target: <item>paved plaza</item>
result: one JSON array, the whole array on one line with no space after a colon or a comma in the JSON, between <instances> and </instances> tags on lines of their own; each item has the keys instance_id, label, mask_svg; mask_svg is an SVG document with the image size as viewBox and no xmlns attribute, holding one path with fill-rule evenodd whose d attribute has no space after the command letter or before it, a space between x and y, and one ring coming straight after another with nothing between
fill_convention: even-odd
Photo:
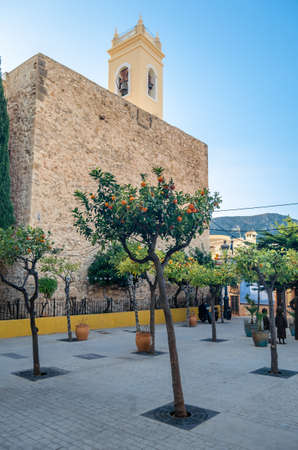
<instances>
[{"instance_id":1,"label":"paved plaza","mask_svg":"<svg viewBox=\"0 0 298 450\"><path fill-rule=\"evenodd\" d=\"M185 399L187 404L213 410L220 413L190 430L183 430L141 415L173 400L165 325L157 326L156 349L164 353L154 357L135 354L135 336L130 329L111 329L105 334L92 330L88 341L68 343L60 340L66 335L47 335L39 337L41 366L54 367L69 371L65 374L32 382L11 373L32 368L31 337L26 337L0 340L0 449L22 450L109 449L133 450L138 449L175 450L186 449L243 450L298 450L298 375L286 379L250 373L256 369L270 365L270 349L253 347L252 339L244 336L243 319L234 317L231 322L217 325L218 337L227 341L215 343L200 340L211 336L211 325L201 323L195 328L188 328L179 323L175 325ZM298 344L292 336L287 338L288 345L278 345L280 369L298 370Z\"/></svg>"}]
</instances>

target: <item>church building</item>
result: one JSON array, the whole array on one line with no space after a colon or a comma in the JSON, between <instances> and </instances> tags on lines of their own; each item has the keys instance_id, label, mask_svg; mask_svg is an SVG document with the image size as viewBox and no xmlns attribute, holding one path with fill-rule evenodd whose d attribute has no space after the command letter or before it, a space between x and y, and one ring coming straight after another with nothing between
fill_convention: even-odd
<instances>
[{"instance_id":1,"label":"church building","mask_svg":"<svg viewBox=\"0 0 298 450\"><path fill-rule=\"evenodd\" d=\"M87 269L98 249L91 246L73 227L72 209L77 205L73 194L77 190L92 192L94 185L88 173L96 167L113 173L120 183L139 184L141 173L149 173L149 180L154 180L151 170L153 166L164 166L167 176L174 178L177 189L189 192L208 186L208 149L206 144L163 121L163 63L164 55L158 35L152 36L140 18L135 27L125 34L115 32L110 50L108 90L102 87L69 68L41 53L33 56L5 76L4 86L7 99L10 122L10 137L9 144L11 179L11 190L17 223L41 227L52 232L53 239L58 247L64 247L65 256L81 263L80 275L74 294L80 297L93 295L87 280ZM200 239L208 248L208 232ZM6 292L0 296L10 297L12 293Z\"/></svg>"}]
</instances>

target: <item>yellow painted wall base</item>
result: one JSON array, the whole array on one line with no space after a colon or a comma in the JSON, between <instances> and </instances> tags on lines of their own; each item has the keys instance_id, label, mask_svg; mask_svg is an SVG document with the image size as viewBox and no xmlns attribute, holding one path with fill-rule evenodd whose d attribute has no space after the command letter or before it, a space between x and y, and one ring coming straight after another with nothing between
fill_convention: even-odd
<instances>
[{"instance_id":1,"label":"yellow painted wall base","mask_svg":"<svg viewBox=\"0 0 298 450\"><path fill-rule=\"evenodd\" d=\"M71 320L72 330L74 330L76 325L82 322L88 324L91 329L98 329L124 327L131 327L135 326L135 317L134 312L121 312L119 313L113 313L86 315L71 316ZM30 323L29 319L21 319L17 320L0 320L0 338L11 338L31 335ZM59 316L57 317L47 317L35 319L39 330L39 335L61 333L67 332L67 322L65 316ZM174 322L182 322L186 320L186 308L181 308L177 309L171 309ZM148 325L150 312L149 310L139 311L139 319L141 325ZM161 324L165 323L164 314L162 310L155 310L155 318L156 324ZM198 308L193 306L190 310L198 313Z\"/></svg>"}]
</instances>

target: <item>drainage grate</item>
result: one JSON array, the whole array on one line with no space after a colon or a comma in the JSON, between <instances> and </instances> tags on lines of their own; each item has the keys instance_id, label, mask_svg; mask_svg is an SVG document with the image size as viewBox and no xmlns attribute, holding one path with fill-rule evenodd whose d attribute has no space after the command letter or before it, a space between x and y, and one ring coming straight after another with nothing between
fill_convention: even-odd
<instances>
[{"instance_id":1,"label":"drainage grate","mask_svg":"<svg viewBox=\"0 0 298 450\"><path fill-rule=\"evenodd\" d=\"M106 357L106 356L98 354L90 353L88 354L76 355L72 355L75 357L89 360L104 358Z\"/></svg>"},{"instance_id":2,"label":"drainage grate","mask_svg":"<svg viewBox=\"0 0 298 450\"><path fill-rule=\"evenodd\" d=\"M280 369L278 374L276 374L272 373L270 368L266 367L262 367L262 368L256 370L249 373L264 375L270 376L278 378L289 378L298 374L298 372L296 371L281 369Z\"/></svg>"},{"instance_id":3,"label":"drainage grate","mask_svg":"<svg viewBox=\"0 0 298 450\"><path fill-rule=\"evenodd\" d=\"M31 381L35 381L42 380L47 378L51 378L56 376L63 375L64 375L70 372L69 371L62 369L61 369L54 367L42 367L41 370L41 375L39 376L35 376L33 375L33 371L32 369L23 371L13 372L13 374Z\"/></svg>"},{"instance_id":4,"label":"drainage grate","mask_svg":"<svg viewBox=\"0 0 298 450\"><path fill-rule=\"evenodd\" d=\"M145 413L141 415L168 425L171 425L184 430L190 430L209 419L219 414L219 412L207 409L201 408L191 405L185 405L187 411L189 416L185 418L178 418L173 416L174 407L173 403L169 403Z\"/></svg>"},{"instance_id":5,"label":"drainage grate","mask_svg":"<svg viewBox=\"0 0 298 450\"><path fill-rule=\"evenodd\" d=\"M157 356L168 353L166 352L160 351L156 351L153 353L144 352L140 352L134 351L136 352L132 352L130 353L144 356Z\"/></svg>"},{"instance_id":6,"label":"drainage grate","mask_svg":"<svg viewBox=\"0 0 298 450\"><path fill-rule=\"evenodd\" d=\"M14 359L24 359L28 357L15 353L1 353L0 356L2 356Z\"/></svg>"}]
</instances>

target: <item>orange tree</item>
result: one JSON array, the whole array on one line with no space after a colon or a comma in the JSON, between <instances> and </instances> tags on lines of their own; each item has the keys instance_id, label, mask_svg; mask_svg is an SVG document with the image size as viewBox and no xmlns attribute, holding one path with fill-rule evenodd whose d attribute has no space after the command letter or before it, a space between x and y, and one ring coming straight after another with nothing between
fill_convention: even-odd
<instances>
[{"instance_id":1,"label":"orange tree","mask_svg":"<svg viewBox=\"0 0 298 450\"><path fill-rule=\"evenodd\" d=\"M75 195L81 204L81 208L75 208L73 212L77 229L81 233L94 244L98 243L102 245L115 240L121 243L130 258L137 263L145 263L152 260L156 272L161 302L165 317L168 339L174 397L175 415L181 417L187 416L184 402L173 321L167 297L164 273L164 269L173 254L188 246L195 236L202 233L208 227L213 210L218 206L219 198L217 194L211 196L207 189L198 190L192 195L177 191L172 179L166 180L162 168L154 168L153 171L157 178L157 183L153 185L149 183L145 174L141 174L141 182L139 187L134 187L130 184L120 185L112 174L96 169L91 172L91 177L98 182L98 188L96 193L85 193L76 191ZM129 249L129 241L139 242L147 249L147 255L139 259ZM165 258L161 261L156 253L157 241L165 241Z\"/></svg>"},{"instance_id":2,"label":"orange tree","mask_svg":"<svg viewBox=\"0 0 298 450\"><path fill-rule=\"evenodd\" d=\"M250 280L253 274L256 276L260 285L264 286L269 300L269 314L271 342L270 348L271 352L271 372L275 374L279 374L278 367L278 359L276 337L276 332L274 318L274 313L273 292L277 284L286 284L298 279L298 252L292 249L288 250L260 249L258 250L254 244L249 246L237 249L236 257L234 259L238 273L242 276L245 281Z\"/></svg>"},{"instance_id":3,"label":"orange tree","mask_svg":"<svg viewBox=\"0 0 298 450\"><path fill-rule=\"evenodd\" d=\"M145 263L139 263L132 260L129 256L125 256L127 257L118 262L118 272L122 275L126 275L131 274L133 277L138 279L141 278L145 279L149 287L150 291L150 323L151 343L151 347L150 352L153 353L155 352L155 308L156 298L157 278L153 263L152 261L148 261ZM146 257L147 252L146 248L140 245L131 245L130 243L129 247L131 252L137 260ZM161 261L164 257L163 252L157 250L156 252Z\"/></svg>"},{"instance_id":4,"label":"orange tree","mask_svg":"<svg viewBox=\"0 0 298 450\"><path fill-rule=\"evenodd\" d=\"M187 255L184 251L180 251L175 253L169 262L165 269L165 274L169 281L174 283L178 285L185 293L186 305L187 310L186 317L187 326L189 326L190 310L190 297L191 289L189 276L189 272L192 266L195 262L194 258Z\"/></svg>"},{"instance_id":5,"label":"orange tree","mask_svg":"<svg viewBox=\"0 0 298 450\"><path fill-rule=\"evenodd\" d=\"M52 255L47 257L42 258L41 263L41 271L48 273L55 277L55 282L57 277L64 282L64 286L66 306L67 327L68 333L68 340L72 341L71 321L70 306L70 286L75 280L75 274L78 270L81 264L72 262L62 256Z\"/></svg>"},{"instance_id":6,"label":"orange tree","mask_svg":"<svg viewBox=\"0 0 298 450\"><path fill-rule=\"evenodd\" d=\"M215 302L215 298L221 295L221 291L223 286L237 283L237 276L235 270L235 265L230 262L224 262L220 265L216 265L212 263L208 265L202 265L195 263L193 264L189 273L189 277L190 283L194 286L202 287L207 285L210 289L211 299L211 310L212 318L211 316L212 330L212 341L216 342L215 308L214 309Z\"/></svg>"},{"instance_id":7,"label":"orange tree","mask_svg":"<svg viewBox=\"0 0 298 450\"><path fill-rule=\"evenodd\" d=\"M38 287L39 277L37 267L37 262L46 254L56 252L53 248L53 243L50 238L50 233L46 233L40 228L33 228L29 227L17 227L19 228L10 227L5 230L0 228L0 280L7 285L15 289L22 294L26 308L30 316L30 323L32 336L33 358L33 373L36 377L41 374L40 367L38 345L38 330L35 319L35 301L38 297L39 292ZM7 279L7 267L16 264L20 269L19 275L17 279Z\"/></svg>"}]
</instances>

